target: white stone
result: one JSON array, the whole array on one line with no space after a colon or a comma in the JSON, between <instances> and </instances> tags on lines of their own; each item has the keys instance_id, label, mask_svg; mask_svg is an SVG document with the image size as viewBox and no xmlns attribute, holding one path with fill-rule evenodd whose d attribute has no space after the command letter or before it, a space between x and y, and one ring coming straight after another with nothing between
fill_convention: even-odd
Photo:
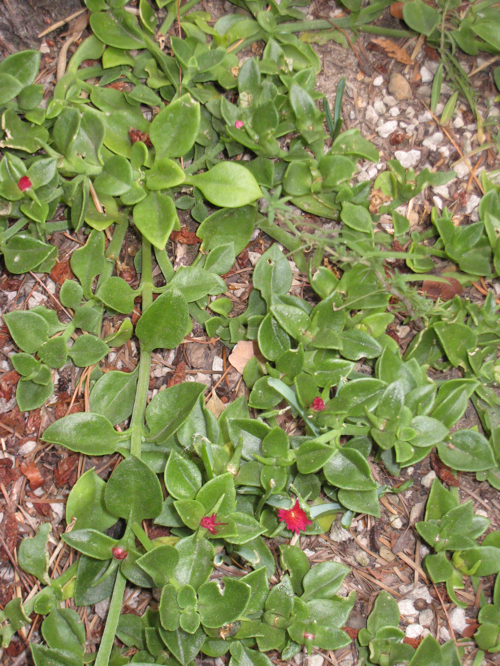
<instances>
[{"instance_id":1,"label":"white stone","mask_svg":"<svg viewBox=\"0 0 500 666\"><path fill-rule=\"evenodd\" d=\"M250 252L249 250L248 255L248 257L252 266L255 266L259 260L261 256L262 255L256 252Z\"/></svg>"},{"instance_id":2,"label":"white stone","mask_svg":"<svg viewBox=\"0 0 500 666\"><path fill-rule=\"evenodd\" d=\"M465 161L461 161L453 167L453 169L457 174L458 178L462 179L469 176L470 172L470 168L466 165Z\"/></svg>"},{"instance_id":3,"label":"white stone","mask_svg":"<svg viewBox=\"0 0 500 666\"><path fill-rule=\"evenodd\" d=\"M401 164L405 168L412 168L416 166L419 162L421 157L421 151L419 150L413 149L409 151L395 151L395 157Z\"/></svg>"},{"instance_id":4,"label":"white stone","mask_svg":"<svg viewBox=\"0 0 500 666\"><path fill-rule=\"evenodd\" d=\"M417 617L418 613L414 605L414 602L410 599L404 599L397 602L401 616L413 618L412 617Z\"/></svg>"},{"instance_id":5,"label":"white stone","mask_svg":"<svg viewBox=\"0 0 500 666\"><path fill-rule=\"evenodd\" d=\"M368 105L365 112L365 121L375 126L378 121L379 117L377 113L372 105Z\"/></svg>"},{"instance_id":6,"label":"white stone","mask_svg":"<svg viewBox=\"0 0 500 666\"><path fill-rule=\"evenodd\" d=\"M413 600L422 599L428 603L432 603L433 599L430 594L428 588L422 585L417 588L413 589L413 585L409 585L412 589L409 593L409 595ZM422 546L421 548L421 555L422 553Z\"/></svg>"},{"instance_id":7,"label":"white stone","mask_svg":"<svg viewBox=\"0 0 500 666\"><path fill-rule=\"evenodd\" d=\"M390 109L389 113L391 117L395 117L399 116L400 112L400 110L398 107L394 107Z\"/></svg>"},{"instance_id":8,"label":"white stone","mask_svg":"<svg viewBox=\"0 0 500 666\"><path fill-rule=\"evenodd\" d=\"M224 367L223 359L220 357L214 357L212 365L212 370L215 371L223 371Z\"/></svg>"},{"instance_id":9,"label":"white stone","mask_svg":"<svg viewBox=\"0 0 500 666\"><path fill-rule=\"evenodd\" d=\"M435 74L439 66L439 62L430 60L426 62L426 67L434 74ZM463 68L463 63L461 63L461 64Z\"/></svg>"},{"instance_id":10,"label":"white stone","mask_svg":"<svg viewBox=\"0 0 500 666\"><path fill-rule=\"evenodd\" d=\"M440 196L434 195L432 198L434 205L440 210L442 210L444 206L444 203Z\"/></svg>"},{"instance_id":11,"label":"white stone","mask_svg":"<svg viewBox=\"0 0 500 666\"><path fill-rule=\"evenodd\" d=\"M393 107L397 106L397 102L396 98L390 95L386 95L383 99L384 104L392 108Z\"/></svg>"},{"instance_id":12,"label":"white stone","mask_svg":"<svg viewBox=\"0 0 500 666\"><path fill-rule=\"evenodd\" d=\"M425 502L421 502L416 504L412 508L410 514L410 525L413 525L420 520L423 515L424 508L425 504Z\"/></svg>"},{"instance_id":13,"label":"white stone","mask_svg":"<svg viewBox=\"0 0 500 666\"><path fill-rule=\"evenodd\" d=\"M331 528L329 536L332 541L337 542L345 542L351 540L353 538L349 531L342 527L341 523L334 522Z\"/></svg>"},{"instance_id":14,"label":"white stone","mask_svg":"<svg viewBox=\"0 0 500 666\"><path fill-rule=\"evenodd\" d=\"M219 657L218 656L215 660L215 666L225 666L225 662ZM300 662L302 661L298 662L296 663L302 663Z\"/></svg>"},{"instance_id":15,"label":"white stone","mask_svg":"<svg viewBox=\"0 0 500 666\"><path fill-rule=\"evenodd\" d=\"M28 304L29 308L33 308L38 306L44 303L47 299L47 297L40 293L36 292L34 292L28 301Z\"/></svg>"},{"instance_id":16,"label":"white stone","mask_svg":"<svg viewBox=\"0 0 500 666\"><path fill-rule=\"evenodd\" d=\"M370 561L368 555L362 550L357 550L354 556L357 563L362 567L367 567L370 563Z\"/></svg>"},{"instance_id":17,"label":"white stone","mask_svg":"<svg viewBox=\"0 0 500 666\"><path fill-rule=\"evenodd\" d=\"M472 195L467 203L465 212L469 215L477 208L480 202L480 198L476 195Z\"/></svg>"},{"instance_id":18,"label":"white stone","mask_svg":"<svg viewBox=\"0 0 500 666\"><path fill-rule=\"evenodd\" d=\"M446 627L442 626L440 629L440 634L439 632L440 639L444 641L445 642L449 641L451 638L449 631Z\"/></svg>"},{"instance_id":19,"label":"white stone","mask_svg":"<svg viewBox=\"0 0 500 666\"><path fill-rule=\"evenodd\" d=\"M488 512L482 509L479 509L475 511L475 514L487 518L489 518L489 516ZM489 500L483 500L487 502Z\"/></svg>"},{"instance_id":20,"label":"white stone","mask_svg":"<svg viewBox=\"0 0 500 666\"><path fill-rule=\"evenodd\" d=\"M381 99L376 99L373 104L373 107L377 114L381 115L385 114L386 110L386 109L385 105Z\"/></svg>"},{"instance_id":21,"label":"white stone","mask_svg":"<svg viewBox=\"0 0 500 666\"><path fill-rule=\"evenodd\" d=\"M436 107L435 114L436 116L440 116L444 108L444 104L442 103L438 103Z\"/></svg>"},{"instance_id":22,"label":"white stone","mask_svg":"<svg viewBox=\"0 0 500 666\"><path fill-rule=\"evenodd\" d=\"M450 198L449 191L448 187L445 185L441 185L443 186L439 186L433 187L433 192L445 199L449 199Z\"/></svg>"},{"instance_id":23,"label":"white stone","mask_svg":"<svg viewBox=\"0 0 500 666\"><path fill-rule=\"evenodd\" d=\"M416 623L414 624L410 624L406 629L406 636L409 638L419 638L422 634L425 628L421 625Z\"/></svg>"},{"instance_id":24,"label":"white stone","mask_svg":"<svg viewBox=\"0 0 500 666\"><path fill-rule=\"evenodd\" d=\"M434 471L430 471L428 474L423 477L421 481L421 485L429 489L433 481L436 477L436 473Z\"/></svg>"},{"instance_id":25,"label":"white stone","mask_svg":"<svg viewBox=\"0 0 500 666\"><path fill-rule=\"evenodd\" d=\"M22 456L26 456L27 455L36 448L36 442L34 441L29 441L25 443L18 449L18 454Z\"/></svg>"},{"instance_id":26,"label":"white stone","mask_svg":"<svg viewBox=\"0 0 500 666\"><path fill-rule=\"evenodd\" d=\"M383 76L379 76L375 78L373 82L373 86L378 87L382 86L384 82L384 80Z\"/></svg>"},{"instance_id":27,"label":"white stone","mask_svg":"<svg viewBox=\"0 0 500 666\"><path fill-rule=\"evenodd\" d=\"M426 555L430 553L430 549L427 545L423 544L421 544L420 550L421 558L423 559Z\"/></svg>"},{"instance_id":28,"label":"white stone","mask_svg":"<svg viewBox=\"0 0 500 666\"><path fill-rule=\"evenodd\" d=\"M444 134L440 132L436 132L423 140L423 146L428 148L432 151L436 151L438 147L442 142L444 138Z\"/></svg>"},{"instance_id":29,"label":"white stone","mask_svg":"<svg viewBox=\"0 0 500 666\"><path fill-rule=\"evenodd\" d=\"M423 83L428 83L432 81L434 77L434 74L424 65L420 70L421 79Z\"/></svg>"},{"instance_id":30,"label":"white stone","mask_svg":"<svg viewBox=\"0 0 500 666\"><path fill-rule=\"evenodd\" d=\"M454 631L458 633L462 634L466 627L468 626L466 620L465 612L463 608L455 607L451 612L449 616L451 625Z\"/></svg>"},{"instance_id":31,"label":"white stone","mask_svg":"<svg viewBox=\"0 0 500 666\"><path fill-rule=\"evenodd\" d=\"M324 660L324 659L321 655L317 654L313 654L308 660L309 666L323 666Z\"/></svg>"},{"instance_id":32,"label":"white stone","mask_svg":"<svg viewBox=\"0 0 500 666\"><path fill-rule=\"evenodd\" d=\"M106 617L107 613L110 603L110 598L108 598L97 603L94 607L96 614L98 615L100 619L104 620Z\"/></svg>"},{"instance_id":33,"label":"white stone","mask_svg":"<svg viewBox=\"0 0 500 666\"><path fill-rule=\"evenodd\" d=\"M419 123L423 123L428 122L432 120L432 115L427 111L426 111L418 116L418 121Z\"/></svg>"},{"instance_id":34,"label":"white stone","mask_svg":"<svg viewBox=\"0 0 500 666\"><path fill-rule=\"evenodd\" d=\"M194 381L205 384L206 386L210 387L212 383L211 377L203 373L197 373L196 376L192 375L186 380L190 381Z\"/></svg>"},{"instance_id":35,"label":"white stone","mask_svg":"<svg viewBox=\"0 0 500 666\"><path fill-rule=\"evenodd\" d=\"M464 122L462 118L459 116L457 116L453 122L453 126L455 129L459 129L463 127L464 126Z\"/></svg>"},{"instance_id":36,"label":"white stone","mask_svg":"<svg viewBox=\"0 0 500 666\"><path fill-rule=\"evenodd\" d=\"M412 107L408 107L405 112L405 116L406 115L410 118L414 118L415 114L416 113L414 108Z\"/></svg>"},{"instance_id":37,"label":"white stone","mask_svg":"<svg viewBox=\"0 0 500 666\"><path fill-rule=\"evenodd\" d=\"M370 168L369 168L367 172L368 175L370 179L374 179L377 175L378 172L376 167L374 166Z\"/></svg>"},{"instance_id":38,"label":"white stone","mask_svg":"<svg viewBox=\"0 0 500 666\"><path fill-rule=\"evenodd\" d=\"M377 129L377 133L383 138L387 138L397 129L398 125L397 121L392 120L384 123L379 127Z\"/></svg>"},{"instance_id":39,"label":"white stone","mask_svg":"<svg viewBox=\"0 0 500 666\"><path fill-rule=\"evenodd\" d=\"M398 529L398 530L403 528L403 524L399 516L395 516L393 520L391 520L391 524L394 529Z\"/></svg>"},{"instance_id":40,"label":"white stone","mask_svg":"<svg viewBox=\"0 0 500 666\"><path fill-rule=\"evenodd\" d=\"M434 615L433 611L431 608L427 608L419 614L419 622L422 626L426 627L430 627L433 621Z\"/></svg>"}]
</instances>

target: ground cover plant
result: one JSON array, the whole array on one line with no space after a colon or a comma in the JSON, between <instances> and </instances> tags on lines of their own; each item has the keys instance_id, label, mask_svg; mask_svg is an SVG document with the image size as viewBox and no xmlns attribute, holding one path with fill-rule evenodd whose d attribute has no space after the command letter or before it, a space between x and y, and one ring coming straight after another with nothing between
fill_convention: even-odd
<instances>
[{"instance_id":1,"label":"ground cover plant","mask_svg":"<svg viewBox=\"0 0 500 666\"><path fill-rule=\"evenodd\" d=\"M47 104L42 105L43 87L35 83L41 59L38 51L15 53L1 62L0 252L10 274L49 273L58 261L53 233L84 231L85 243L70 256L74 279L64 280L58 296L66 318L43 306L9 312L2 317L18 351L10 360L20 376L15 397L21 412L37 410L53 396L55 373L68 364L87 370L88 410L60 417L40 434L43 442L94 457L118 453L123 457L106 482L91 468L73 486L66 505L67 530L60 541L80 555L59 576L50 574L50 522L20 544L17 565L40 582L28 600L12 599L0 613L3 647L39 614L44 644L32 644L32 658L36 666L94 664L191 664L199 653L215 658L228 654L231 664L270 664L269 652L289 661L302 651L342 649L354 640L346 625L356 597L338 594L350 569L337 561L310 564L296 537L326 533L338 515L347 529L356 514L380 517L380 500L410 486L380 485L372 465L378 462L394 477L435 451L448 470L448 491L436 480L418 533L434 550L422 563L432 583L443 583L452 602L462 605L456 594L470 578L482 603L476 637L480 650L498 650L498 583L490 605L480 590L480 578L500 572L500 542L496 531L478 542L491 523L453 490L458 472L471 472L500 490L499 338L498 307L491 291L481 305L460 296L437 304L419 294L412 283L447 281L433 273L433 256L458 264L452 276L464 284L499 275L500 189L483 174L484 193L477 223L456 227L448 210L432 209L430 228L418 234L398 209L428 187L446 185L456 174L422 169L418 174L393 159L373 183L355 181L360 161L379 162L379 151L356 128L341 132L341 85L333 114L314 85L321 64L314 50L296 37L303 3L241 3L255 16L232 14L211 25L209 14L170 2L160 34L177 21L185 37L170 36L171 54L166 55L155 38L158 18L147 0L132 8L124 1L87 0L92 32L73 53ZM202 382L182 382L148 397L153 351L178 348L196 323L231 349L243 342L256 344L261 355L251 357L242 373L250 395L233 400L217 417L207 406ZM441 645L429 634L416 646L403 641L396 600L383 591L356 640L361 664L459 664L465 646L452 639ZM224 278L258 229L274 240L255 265L247 309L234 317ZM190 211L201 249L190 265L175 268L167 251L169 237L181 229L178 211ZM79 609L111 599L98 652L85 652L86 628L77 612L60 604L68 599ZM133 337L140 346L140 360L133 372L103 372L98 363ZM134 262L141 281L135 290L120 274L120 252L130 229L142 242ZM120 613L127 585L155 590L156 600L142 615ZM401 312L420 329L404 353L386 330ZM388 1L353 9L347 27L368 29ZM305 299L292 294L292 261L308 278L312 292ZM266 42L263 52L240 63L236 52L259 38ZM483 428L458 426L471 399ZM289 436L278 418L288 412L300 431ZM168 535L150 539L144 521L167 528ZM120 314L116 329L104 335L103 321ZM227 565L237 561L242 575L224 576ZM380 228L382 216L391 220L395 237ZM279 574L270 544L279 544ZM393 270L389 261L403 262L403 270ZM393 249L394 238L408 251Z\"/></svg>"}]
</instances>

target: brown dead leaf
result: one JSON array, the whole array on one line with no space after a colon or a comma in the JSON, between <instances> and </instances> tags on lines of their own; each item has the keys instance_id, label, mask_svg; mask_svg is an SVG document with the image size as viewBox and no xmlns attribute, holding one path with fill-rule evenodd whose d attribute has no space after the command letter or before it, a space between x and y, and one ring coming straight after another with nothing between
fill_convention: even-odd
<instances>
[{"instance_id":1,"label":"brown dead leaf","mask_svg":"<svg viewBox=\"0 0 500 666\"><path fill-rule=\"evenodd\" d=\"M436 454L432 454L430 459L431 465L434 471L440 480L446 483L447 485L455 487L459 487L460 484L459 481L453 474L450 467L449 467L442 462Z\"/></svg>"},{"instance_id":2,"label":"brown dead leaf","mask_svg":"<svg viewBox=\"0 0 500 666\"><path fill-rule=\"evenodd\" d=\"M221 415L225 408L225 405L215 392L212 392L211 396L206 404L206 408L214 414L217 419Z\"/></svg>"},{"instance_id":3,"label":"brown dead leaf","mask_svg":"<svg viewBox=\"0 0 500 666\"><path fill-rule=\"evenodd\" d=\"M467 619L471 622L467 626L462 632L462 637L465 638L472 638L479 627L479 625L476 621Z\"/></svg>"},{"instance_id":4,"label":"brown dead leaf","mask_svg":"<svg viewBox=\"0 0 500 666\"><path fill-rule=\"evenodd\" d=\"M69 259L66 259L55 264L50 273L49 277L60 286L62 286L63 282L68 279L72 279L74 276L70 266Z\"/></svg>"},{"instance_id":5,"label":"brown dead leaf","mask_svg":"<svg viewBox=\"0 0 500 666\"><path fill-rule=\"evenodd\" d=\"M242 375L247 364L255 355L254 343L251 341L239 341L228 358L230 364Z\"/></svg>"},{"instance_id":6,"label":"brown dead leaf","mask_svg":"<svg viewBox=\"0 0 500 666\"><path fill-rule=\"evenodd\" d=\"M426 293L428 297L437 300L438 298L444 301L450 300L456 295L461 295L463 292L463 288L459 281L453 278L446 278L446 282L439 282L427 280L423 282L422 291Z\"/></svg>"},{"instance_id":7,"label":"brown dead leaf","mask_svg":"<svg viewBox=\"0 0 500 666\"><path fill-rule=\"evenodd\" d=\"M403 64L408 65L414 64L413 62L408 54L404 49L400 47L393 41L389 39L380 37L382 38L373 38L371 41L383 48L387 55L392 58Z\"/></svg>"},{"instance_id":8,"label":"brown dead leaf","mask_svg":"<svg viewBox=\"0 0 500 666\"><path fill-rule=\"evenodd\" d=\"M167 382L167 387L169 387L183 383L186 381L186 372L187 366L185 362L182 361L178 363L173 374L169 378Z\"/></svg>"},{"instance_id":9,"label":"brown dead leaf","mask_svg":"<svg viewBox=\"0 0 500 666\"><path fill-rule=\"evenodd\" d=\"M15 549L17 541L18 529L18 524L14 512L8 512L4 523L3 536L6 547L7 546L9 553L12 554Z\"/></svg>"},{"instance_id":10,"label":"brown dead leaf","mask_svg":"<svg viewBox=\"0 0 500 666\"><path fill-rule=\"evenodd\" d=\"M30 486L33 491L42 486L43 486L45 480L41 474L39 469L35 462L29 462L27 463L22 463L20 466L20 470L24 476L28 479Z\"/></svg>"},{"instance_id":11,"label":"brown dead leaf","mask_svg":"<svg viewBox=\"0 0 500 666\"><path fill-rule=\"evenodd\" d=\"M19 477L19 473L18 469L13 467L13 463L10 459L4 458L6 459L0 459L0 482L7 486L14 481Z\"/></svg>"},{"instance_id":12,"label":"brown dead leaf","mask_svg":"<svg viewBox=\"0 0 500 666\"><path fill-rule=\"evenodd\" d=\"M25 433L26 435L38 432L41 422L41 412L40 408L38 408L29 412L28 421L27 419Z\"/></svg>"},{"instance_id":13,"label":"brown dead leaf","mask_svg":"<svg viewBox=\"0 0 500 666\"><path fill-rule=\"evenodd\" d=\"M0 397L8 401L12 398L17 384L20 378L20 374L13 370L0 376Z\"/></svg>"},{"instance_id":14,"label":"brown dead leaf","mask_svg":"<svg viewBox=\"0 0 500 666\"><path fill-rule=\"evenodd\" d=\"M358 636L360 630L352 627L344 626L342 629L349 635L352 640L356 640Z\"/></svg>"},{"instance_id":15,"label":"brown dead leaf","mask_svg":"<svg viewBox=\"0 0 500 666\"><path fill-rule=\"evenodd\" d=\"M170 236L171 240L187 245L195 245L200 243L200 238L198 238L195 232L189 231L186 227L182 227L180 231L173 231Z\"/></svg>"},{"instance_id":16,"label":"brown dead leaf","mask_svg":"<svg viewBox=\"0 0 500 666\"><path fill-rule=\"evenodd\" d=\"M398 19L403 20L403 10L404 2L394 2L390 7L390 12L393 17Z\"/></svg>"},{"instance_id":17,"label":"brown dead leaf","mask_svg":"<svg viewBox=\"0 0 500 666\"><path fill-rule=\"evenodd\" d=\"M68 484L71 488L76 483L77 477L77 472L79 456L77 455L72 455L67 458L60 460L54 473L54 478L55 484L59 487L63 487Z\"/></svg>"},{"instance_id":18,"label":"brown dead leaf","mask_svg":"<svg viewBox=\"0 0 500 666\"><path fill-rule=\"evenodd\" d=\"M405 643L411 646L415 649L418 647L423 639L421 637L419 638L406 637L403 639L403 643Z\"/></svg>"},{"instance_id":19,"label":"brown dead leaf","mask_svg":"<svg viewBox=\"0 0 500 666\"><path fill-rule=\"evenodd\" d=\"M35 511L42 516L47 517L50 515L51 509L50 504L45 502L37 502L38 497L33 493L28 492L27 495L29 499L33 504Z\"/></svg>"}]
</instances>

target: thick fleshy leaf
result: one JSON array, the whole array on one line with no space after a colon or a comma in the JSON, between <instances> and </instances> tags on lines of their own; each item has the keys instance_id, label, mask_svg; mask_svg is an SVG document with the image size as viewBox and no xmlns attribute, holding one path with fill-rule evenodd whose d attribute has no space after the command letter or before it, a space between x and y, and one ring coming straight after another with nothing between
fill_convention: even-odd
<instances>
[{"instance_id":1,"label":"thick fleshy leaf","mask_svg":"<svg viewBox=\"0 0 500 666\"><path fill-rule=\"evenodd\" d=\"M262 192L255 178L249 170L235 162L220 162L211 169L201 174L187 177L186 182L200 189L208 201L216 206L237 208L251 203L262 196Z\"/></svg>"},{"instance_id":2,"label":"thick fleshy leaf","mask_svg":"<svg viewBox=\"0 0 500 666\"><path fill-rule=\"evenodd\" d=\"M451 434L449 439L438 444L438 450L441 460L447 465L457 470L464 471L481 471L490 469L495 466L495 461L492 449L487 439L479 433L472 430L459 430Z\"/></svg>"},{"instance_id":3,"label":"thick fleshy leaf","mask_svg":"<svg viewBox=\"0 0 500 666\"><path fill-rule=\"evenodd\" d=\"M155 191L149 193L146 198L139 202L134 208L134 222L139 230L151 244L161 250L164 249L170 235L173 229L179 226L179 222L175 205L172 198L165 194Z\"/></svg>"},{"instance_id":4,"label":"thick fleshy leaf","mask_svg":"<svg viewBox=\"0 0 500 666\"><path fill-rule=\"evenodd\" d=\"M131 415L135 398L137 381L137 371L129 373L117 371L106 372L101 378L99 378L91 392L89 406L91 412L105 416L113 425L117 425L126 419Z\"/></svg>"},{"instance_id":5,"label":"thick fleshy leaf","mask_svg":"<svg viewBox=\"0 0 500 666\"><path fill-rule=\"evenodd\" d=\"M160 484L157 476L144 461L132 456L121 462L114 471L106 485L105 494L105 501L107 509L113 514L119 517L125 518L134 522L139 522L147 518L154 518L160 514L162 509L162 493Z\"/></svg>"},{"instance_id":6,"label":"thick fleshy leaf","mask_svg":"<svg viewBox=\"0 0 500 666\"><path fill-rule=\"evenodd\" d=\"M49 327L45 319L41 316L31 311L16 310L6 313L3 317L5 322L14 341L20 349L28 353L33 353L37 352L41 345L48 339Z\"/></svg>"},{"instance_id":7,"label":"thick fleshy leaf","mask_svg":"<svg viewBox=\"0 0 500 666\"><path fill-rule=\"evenodd\" d=\"M251 589L244 581L231 578L222 578L222 588L219 582L211 581L204 584L198 589L198 600L197 609L200 614L203 625L209 628L216 628L233 622L243 615L250 599Z\"/></svg>"},{"instance_id":8,"label":"thick fleshy leaf","mask_svg":"<svg viewBox=\"0 0 500 666\"><path fill-rule=\"evenodd\" d=\"M164 158L180 157L188 153L194 144L199 131L200 121L200 104L187 94L170 104L156 115L151 125L150 138L156 150L157 156Z\"/></svg>"},{"instance_id":9,"label":"thick fleshy leaf","mask_svg":"<svg viewBox=\"0 0 500 666\"><path fill-rule=\"evenodd\" d=\"M116 517L109 513L105 506L104 499L105 482L95 473L94 469L90 469L81 476L71 490L66 505L66 520L69 525L76 517L76 522L74 526L74 530L87 529L94 529L100 531L104 531L113 525L116 521Z\"/></svg>"},{"instance_id":10,"label":"thick fleshy leaf","mask_svg":"<svg viewBox=\"0 0 500 666\"><path fill-rule=\"evenodd\" d=\"M42 437L44 441L63 446L73 451L83 453L87 455L104 455L114 453L120 440L120 436L114 429L111 423L103 415L87 413L75 413L62 418L50 425L44 432Z\"/></svg>"},{"instance_id":11,"label":"thick fleshy leaf","mask_svg":"<svg viewBox=\"0 0 500 666\"><path fill-rule=\"evenodd\" d=\"M188 418L198 401L200 396L206 389L206 385L196 382L188 382L170 387L159 393L152 399L146 410L146 421L150 429L149 439L161 441L166 441L179 429Z\"/></svg>"},{"instance_id":12,"label":"thick fleshy leaf","mask_svg":"<svg viewBox=\"0 0 500 666\"><path fill-rule=\"evenodd\" d=\"M172 349L180 344L187 332L189 321L188 305L184 297L179 291L169 290L158 297L142 316L136 327L136 334L146 351L152 351L156 348Z\"/></svg>"}]
</instances>

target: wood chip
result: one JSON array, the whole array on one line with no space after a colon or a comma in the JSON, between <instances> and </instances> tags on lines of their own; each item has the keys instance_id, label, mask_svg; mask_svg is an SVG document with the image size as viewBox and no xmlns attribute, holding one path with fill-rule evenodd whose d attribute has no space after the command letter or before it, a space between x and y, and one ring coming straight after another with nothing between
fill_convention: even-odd
<instances>
[{"instance_id":1,"label":"wood chip","mask_svg":"<svg viewBox=\"0 0 500 666\"><path fill-rule=\"evenodd\" d=\"M242 375L249 360L255 356L254 343L251 341L239 341L228 358L230 364Z\"/></svg>"}]
</instances>

